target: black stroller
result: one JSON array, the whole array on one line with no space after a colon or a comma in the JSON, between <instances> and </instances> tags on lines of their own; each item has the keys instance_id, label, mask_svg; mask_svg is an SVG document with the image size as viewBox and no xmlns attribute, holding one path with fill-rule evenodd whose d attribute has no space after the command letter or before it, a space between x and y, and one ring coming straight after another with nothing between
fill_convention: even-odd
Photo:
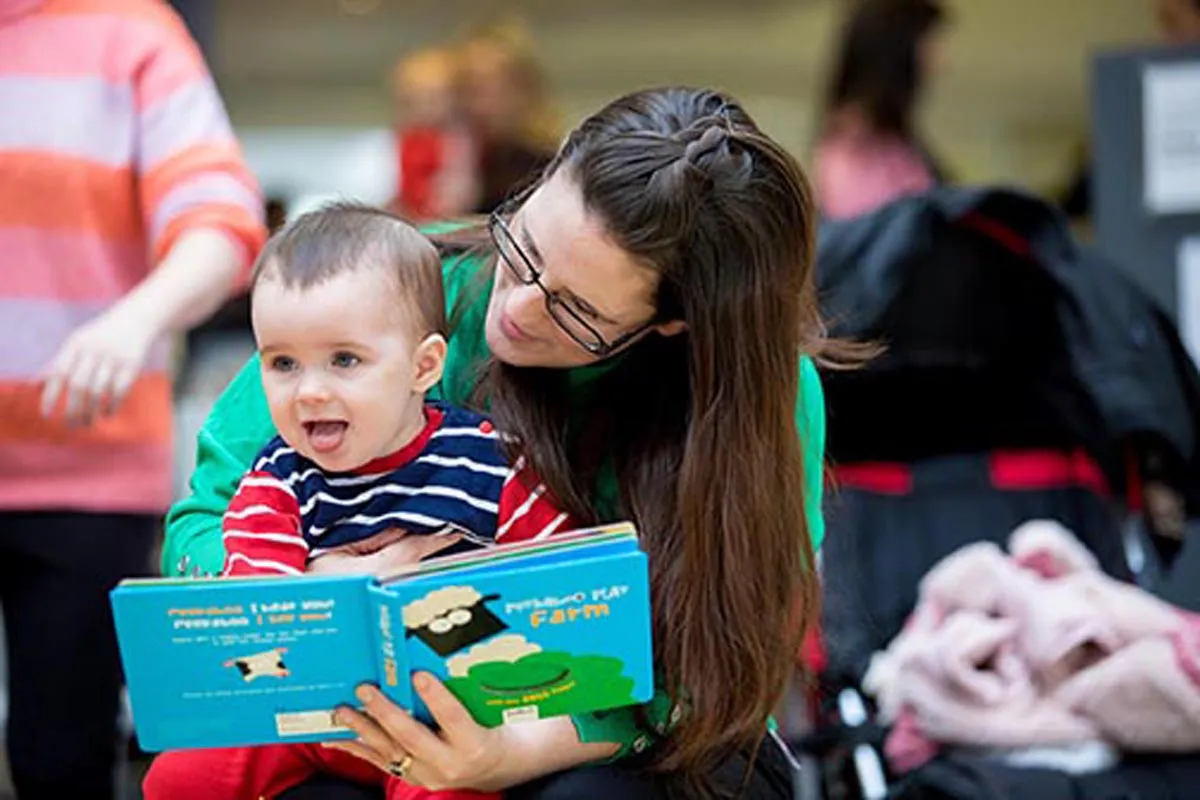
<instances>
[{"instance_id":1,"label":"black stroller","mask_svg":"<svg viewBox=\"0 0 1200 800\"><path fill-rule=\"evenodd\" d=\"M1146 483L1166 487L1187 511L1197 510L1197 423L1200 419L1200 383L1171 323L1118 272L1077 247L1059 216L1039 200L1014 192L947 189L899 201L866 218L827 224L821 230L818 264L821 301L834 335L878 341L887 351L862 371L824 373L831 480L822 566L824 583L823 660L812 705L816 729L799 746L820 762L824 797L905 796L877 754L884 732L872 723L872 709L856 689L871 657L898 633L915 604L920 577L945 555L974 540L1004 541L1017 524L1033 518L1054 518L1073 531L1111 575L1132 580L1128 546L1151 540L1166 561L1179 549L1175 522L1156 520L1149 537L1132 536L1126 522L1139 508Z\"/></svg>"}]
</instances>

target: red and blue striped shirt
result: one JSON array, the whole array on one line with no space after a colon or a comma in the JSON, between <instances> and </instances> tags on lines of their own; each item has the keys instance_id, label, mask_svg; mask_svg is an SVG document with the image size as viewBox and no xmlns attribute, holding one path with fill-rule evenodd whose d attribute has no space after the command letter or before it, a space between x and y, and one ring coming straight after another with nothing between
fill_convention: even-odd
<instances>
[{"instance_id":1,"label":"red and blue striped shirt","mask_svg":"<svg viewBox=\"0 0 1200 800\"><path fill-rule=\"evenodd\" d=\"M346 473L327 473L277 436L258 456L251 471L245 475L224 516L223 532L226 551L225 574L302 573L308 561L334 548L358 542L393 528L424 535L453 532L475 546L542 538L573 527L567 514L556 507L544 486L525 467L522 459L511 465L501 449L499 435L487 418L466 410L435 404L426 405L427 424L421 433L401 450Z\"/></svg>"}]
</instances>

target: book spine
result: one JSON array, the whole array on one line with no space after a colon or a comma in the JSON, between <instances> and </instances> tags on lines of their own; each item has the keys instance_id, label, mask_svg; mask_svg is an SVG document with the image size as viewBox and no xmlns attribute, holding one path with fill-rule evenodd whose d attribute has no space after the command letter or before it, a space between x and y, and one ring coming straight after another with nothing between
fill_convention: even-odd
<instances>
[{"instance_id":1,"label":"book spine","mask_svg":"<svg viewBox=\"0 0 1200 800\"><path fill-rule=\"evenodd\" d=\"M378 684L382 692L394 702L406 709L412 709L413 699L403 622L397 618L397 608L394 594L385 588L372 584L368 586L369 607L372 617L370 626L374 636L374 645L377 668Z\"/></svg>"}]
</instances>

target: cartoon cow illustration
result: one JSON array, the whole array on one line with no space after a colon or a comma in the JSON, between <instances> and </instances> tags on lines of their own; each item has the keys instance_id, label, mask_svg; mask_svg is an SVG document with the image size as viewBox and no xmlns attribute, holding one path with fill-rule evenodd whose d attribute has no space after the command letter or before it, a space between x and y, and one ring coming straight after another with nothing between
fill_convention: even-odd
<instances>
[{"instance_id":1,"label":"cartoon cow illustration","mask_svg":"<svg viewBox=\"0 0 1200 800\"><path fill-rule=\"evenodd\" d=\"M276 648L251 655L233 658L225 662L223 666L237 668L245 681L249 682L260 677L274 677L279 678L288 677L289 673L282 656L288 648Z\"/></svg>"}]
</instances>

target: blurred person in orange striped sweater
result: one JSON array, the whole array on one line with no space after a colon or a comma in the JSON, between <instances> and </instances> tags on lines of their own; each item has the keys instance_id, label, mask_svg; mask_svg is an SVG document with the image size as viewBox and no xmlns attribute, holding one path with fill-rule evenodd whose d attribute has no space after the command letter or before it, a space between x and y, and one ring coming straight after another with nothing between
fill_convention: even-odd
<instances>
[{"instance_id":1,"label":"blurred person in orange striped sweater","mask_svg":"<svg viewBox=\"0 0 1200 800\"><path fill-rule=\"evenodd\" d=\"M147 572L159 520L171 499L171 394L168 357L170 336L204 320L237 288L265 237L260 190L245 164L203 57L180 19L161 0L0 0L0 381L0 598L7 637L10 705L6 745L19 798L112 798L120 672L106 592L122 577Z\"/></svg>"}]
</instances>

